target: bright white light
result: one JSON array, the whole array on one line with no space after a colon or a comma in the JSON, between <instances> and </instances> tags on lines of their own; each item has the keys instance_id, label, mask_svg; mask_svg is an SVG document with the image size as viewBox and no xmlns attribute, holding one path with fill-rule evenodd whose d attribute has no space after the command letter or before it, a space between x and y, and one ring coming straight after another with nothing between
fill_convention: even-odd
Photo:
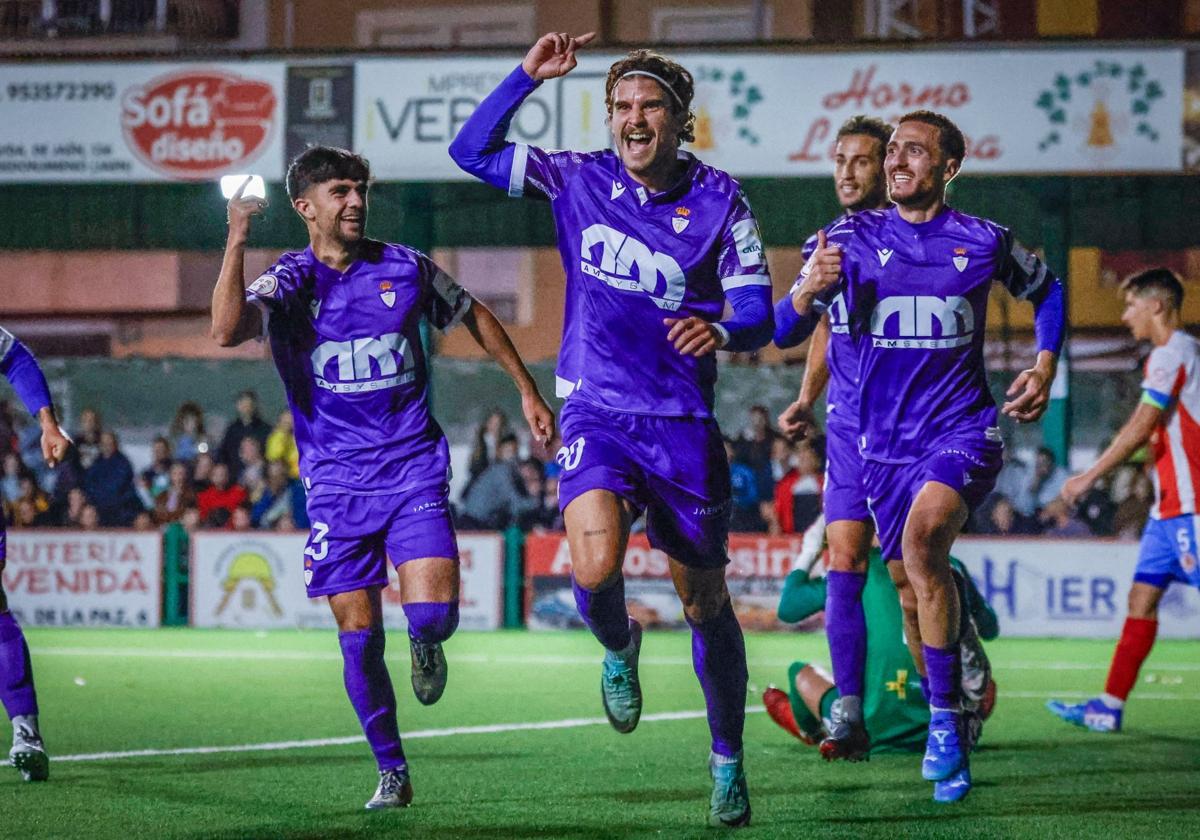
<instances>
[{"instance_id":1,"label":"bright white light","mask_svg":"<svg viewBox=\"0 0 1200 840\"><path fill-rule=\"evenodd\" d=\"M227 199L231 199L245 180L250 177L250 181L243 192L243 197L252 197L265 198L265 184L262 176L245 174L232 174L220 177L220 186L223 197Z\"/></svg>"}]
</instances>

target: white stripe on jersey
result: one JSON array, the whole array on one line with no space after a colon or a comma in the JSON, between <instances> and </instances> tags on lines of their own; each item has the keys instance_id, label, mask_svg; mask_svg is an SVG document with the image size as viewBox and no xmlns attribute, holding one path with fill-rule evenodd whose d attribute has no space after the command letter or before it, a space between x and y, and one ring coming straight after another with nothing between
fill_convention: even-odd
<instances>
[{"instance_id":1,"label":"white stripe on jersey","mask_svg":"<svg viewBox=\"0 0 1200 840\"><path fill-rule=\"evenodd\" d=\"M771 281L768 275L761 274L749 274L745 275L735 275L722 278L721 283L723 290L728 291L737 288L748 286L771 286Z\"/></svg>"},{"instance_id":2,"label":"white stripe on jersey","mask_svg":"<svg viewBox=\"0 0 1200 840\"><path fill-rule=\"evenodd\" d=\"M14 345L16 340L12 334L2 327L0 327L0 363L4 360Z\"/></svg>"},{"instance_id":3,"label":"white stripe on jersey","mask_svg":"<svg viewBox=\"0 0 1200 840\"><path fill-rule=\"evenodd\" d=\"M520 143L514 144L513 159L508 189L508 196L513 197L521 197L524 193L524 186L529 150L528 144Z\"/></svg>"}]
</instances>

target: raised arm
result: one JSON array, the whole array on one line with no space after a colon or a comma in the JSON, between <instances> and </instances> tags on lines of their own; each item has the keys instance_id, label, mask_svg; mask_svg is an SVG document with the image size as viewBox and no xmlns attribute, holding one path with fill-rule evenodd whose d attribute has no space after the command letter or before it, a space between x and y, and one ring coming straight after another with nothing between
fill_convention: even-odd
<instances>
[{"instance_id":1,"label":"raised arm","mask_svg":"<svg viewBox=\"0 0 1200 840\"><path fill-rule=\"evenodd\" d=\"M264 198L243 197L242 192L251 180L248 176L229 202L227 207L228 231L227 241L219 276L213 292L210 335L223 347L235 346L262 333L262 314L246 302L244 280L244 258L251 217L264 213L267 203Z\"/></svg>"},{"instance_id":2,"label":"raised arm","mask_svg":"<svg viewBox=\"0 0 1200 840\"><path fill-rule=\"evenodd\" d=\"M538 40L520 65L490 94L483 100L463 125L449 147L449 154L458 166L468 173L513 195L520 195L523 188L522 166L514 167L517 153L525 151L506 140L511 121L524 100L542 81L564 75L577 65L576 50L592 40L594 33L573 37L560 33L550 33Z\"/></svg>"}]
</instances>

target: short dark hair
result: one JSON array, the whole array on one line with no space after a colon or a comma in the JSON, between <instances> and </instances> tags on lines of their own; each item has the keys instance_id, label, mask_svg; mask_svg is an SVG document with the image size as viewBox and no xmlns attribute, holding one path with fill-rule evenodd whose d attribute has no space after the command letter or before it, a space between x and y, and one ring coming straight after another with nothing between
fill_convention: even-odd
<instances>
[{"instance_id":1,"label":"short dark hair","mask_svg":"<svg viewBox=\"0 0 1200 840\"><path fill-rule=\"evenodd\" d=\"M637 48L611 66L606 79L606 111L611 114L615 87L621 79L630 73L644 72L652 74L665 82L668 88L665 92L675 113L684 115L684 123L679 135L680 142L694 142L695 114L690 110L694 94L694 79L691 73L675 61L651 50Z\"/></svg>"},{"instance_id":2,"label":"short dark hair","mask_svg":"<svg viewBox=\"0 0 1200 840\"><path fill-rule=\"evenodd\" d=\"M928 110L918 110L905 114L898 119L897 125L910 121L923 123L939 129L939 145L944 158L953 158L961 162L965 159L966 149L964 135L954 122L944 115Z\"/></svg>"},{"instance_id":3,"label":"short dark hair","mask_svg":"<svg viewBox=\"0 0 1200 840\"><path fill-rule=\"evenodd\" d=\"M835 141L840 141L844 136L862 135L871 137L879 141L878 153L881 160L886 156L886 147L894 130L892 126L884 120L862 114L858 114L851 117L842 124L837 133Z\"/></svg>"},{"instance_id":4,"label":"short dark hair","mask_svg":"<svg viewBox=\"0 0 1200 840\"><path fill-rule=\"evenodd\" d=\"M1123 293L1131 292L1137 297L1156 296L1163 300L1172 311L1181 309L1184 296L1184 287L1177 275L1166 267L1157 267L1130 276L1120 286Z\"/></svg>"},{"instance_id":5,"label":"short dark hair","mask_svg":"<svg viewBox=\"0 0 1200 840\"><path fill-rule=\"evenodd\" d=\"M293 201L302 196L311 186L328 181L345 179L365 182L370 180L370 167L367 159L348 150L330 146L314 145L307 148L293 159L287 170L286 185L289 199Z\"/></svg>"}]
</instances>

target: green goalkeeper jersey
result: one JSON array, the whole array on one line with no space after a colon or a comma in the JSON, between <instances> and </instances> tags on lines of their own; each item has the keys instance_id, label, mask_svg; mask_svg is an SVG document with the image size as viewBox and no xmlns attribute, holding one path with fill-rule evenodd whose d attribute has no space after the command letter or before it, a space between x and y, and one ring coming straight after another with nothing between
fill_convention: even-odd
<instances>
[{"instance_id":1,"label":"green goalkeeper jersey","mask_svg":"<svg viewBox=\"0 0 1200 840\"><path fill-rule=\"evenodd\" d=\"M879 550L873 549L870 556L867 578L862 597L867 626L867 640L863 706L865 724L871 737L873 754L922 750L928 733L929 709L920 684L920 677L905 642L902 613L897 594ZM795 570L787 577L779 606L779 618L786 622L797 622L824 608L826 582L824 578L810 580L805 570ZM995 627L995 616L974 588L966 569L952 557L951 562L964 576L968 585L972 613L983 612L976 620L984 637L994 634L984 632L984 626ZM837 693L831 688L822 699L821 716L828 719L829 709Z\"/></svg>"}]
</instances>

